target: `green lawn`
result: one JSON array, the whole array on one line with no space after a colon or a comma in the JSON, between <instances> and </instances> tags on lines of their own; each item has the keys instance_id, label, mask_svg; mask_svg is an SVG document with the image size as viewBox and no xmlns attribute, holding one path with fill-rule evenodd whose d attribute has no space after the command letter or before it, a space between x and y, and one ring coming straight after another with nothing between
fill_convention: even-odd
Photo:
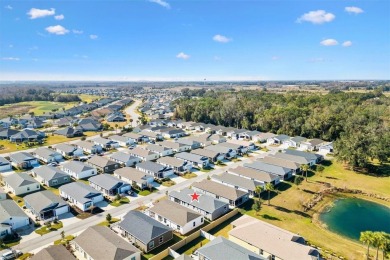
<instances>
[{"instance_id":1,"label":"green lawn","mask_svg":"<svg viewBox=\"0 0 390 260\"><path fill-rule=\"evenodd\" d=\"M59 196L59 191L58 187L50 187L45 185L44 187L43 185L44 189L52 191L55 195Z\"/></svg>"},{"instance_id":2,"label":"green lawn","mask_svg":"<svg viewBox=\"0 0 390 260\"><path fill-rule=\"evenodd\" d=\"M24 254L18 257L17 260L21 260L30 259L31 256L32 258L33 254L29 253L24 253Z\"/></svg>"},{"instance_id":3,"label":"green lawn","mask_svg":"<svg viewBox=\"0 0 390 260\"><path fill-rule=\"evenodd\" d=\"M52 223L50 228L48 228L45 226L44 226L39 229L35 230L35 234L36 233L42 236L43 235L44 235L53 231L55 231L63 227L62 221L61 223L60 221L56 224L57 223Z\"/></svg>"},{"instance_id":4,"label":"green lawn","mask_svg":"<svg viewBox=\"0 0 390 260\"><path fill-rule=\"evenodd\" d=\"M124 204L128 204L130 201L127 197L124 197L119 200L116 200L110 203L111 206L118 207Z\"/></svg>"},{"instance_id":5,"label":"green lawn","mask_svg":"<svg viewBox=\"0 0 390 260\"><path fill-rule=\"evenodd\" d=\"M197 177L198 176L194 173L187 173L182 176L182 177L186 179L189 179Z\"/></svg>"},{"instance_id":6,"label":"green lawn","mask_svg":"<svg viewBox=\"0 0 390 260\"><path fill-rule=\"evenodd\" d=\"M198 237L186 245L182 247L177 250L177 253L182 254L190 255L196 251L199 248L203 246L209 242L209 240L201 236Z\"/></svg>"},{"instance_id":7,"label":"green lawn","mask_svg":"<svg viewBox=\"0 0 390 260\"><path fill-rule=\"evenodd\" d=\"M108 220L102 222L97 225L101 226L105 226L109 227L108 226L117 222L121 220L117 218L112 218L110 222L106 221Z\"/></svg>"},{"instance_id":8,"label":"green lawn","mask_svg":"<svg viewBox=\"0 0 390 260\"><path fill-rule=\"evenodd\" d=\"M74 239L76 237L72 235L68 235L67 237L66 235L64 239L59 239L54 241L54 245L66 244L68 242Z\"/></svg>"},{"instance_id":9,"label":"green lawn","mask_svg":"<svg viewBox=\"0 0 390 260\"><path fill-rule=\"evenodd\" d=\"M221 224L208 231L208 233L209 233L215 236L222 236L226 238L228 238L228 233L232 228L231 223L243 215L239 213L234 216L221 223Z\"/></svg>"},{"instance_id":10,"label":"green lawn","mask_svg":"<svg viewBox=\"0 0 390 260\"><path fill-rule=\"evenodd\" d=\"M24 205L24 201L23 197L12 194L7 194L21 207L25 206Z\"/></svg>"},{"instance_id":11,"label":"green lawn","mask_svg":"<svg viewBox=\"0 0 390 260\"><path fill-rule=\"evenodd\" d=\"M208 167L206 168L200 168L199 170L202 172L206 172L206 173L211 171L215 169L214 168Z\"/></svg>"},{"instance_id":12,"label":"green lawn","mask_svg":"<svg viewBox=\"0 0 390 260\"><path fill-rule=\"evenodd\" d=\"M142 196L146 196L151 194L152 193L156 191L156 189L153 189L151 193L149 189L146 189L141 191L136 191L137 194Z\"/></svg>"},{"instance_id":13,"label":"green lawn","mask_svg":"<svg viewBox=\"0 0 390 260\"><path fill-rule=\"evenodd\" d=\"M168 181L163 181L161 185L168 187L170 187L176 184L175 182L171 180L166 180Z\"/></svg>"}]
</instances>

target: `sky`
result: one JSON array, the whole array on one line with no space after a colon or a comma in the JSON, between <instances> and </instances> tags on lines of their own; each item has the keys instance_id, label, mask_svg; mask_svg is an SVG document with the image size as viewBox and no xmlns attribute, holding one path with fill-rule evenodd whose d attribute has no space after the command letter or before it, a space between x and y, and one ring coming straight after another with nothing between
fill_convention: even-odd
<instances>
[{"instance_id":1,"label":"sky","mask_svg":"<svg viewBox=\"0 0 390 260\"><path fill-rule=\"evenodd\" d=\"M63 0L38 1L2 0L0 8L0 80L39 80L148 81L226 80L230 81L251 80L335 80L390 79L390 0L385 0L240 0L199 0L195 1L187 0L176 1L164 0Z\"/></svg>"}]
</instances>

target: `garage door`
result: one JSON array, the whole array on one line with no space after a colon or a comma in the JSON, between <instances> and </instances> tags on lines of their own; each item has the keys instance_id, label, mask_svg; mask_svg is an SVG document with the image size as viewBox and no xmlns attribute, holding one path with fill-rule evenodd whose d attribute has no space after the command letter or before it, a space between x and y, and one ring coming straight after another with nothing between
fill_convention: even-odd
<instances>
[{"instance_id":1,"label":"garage door","mask_svg":"<svg viewBox=\"0 0 390 260\"><path fill-rule=\"evenodd\" d=\"M56 214L56 216L58 216L65 213L69 212L69 206L67 205L64 206L59 208L55 210Z\"/></svg>"}]
</instances>

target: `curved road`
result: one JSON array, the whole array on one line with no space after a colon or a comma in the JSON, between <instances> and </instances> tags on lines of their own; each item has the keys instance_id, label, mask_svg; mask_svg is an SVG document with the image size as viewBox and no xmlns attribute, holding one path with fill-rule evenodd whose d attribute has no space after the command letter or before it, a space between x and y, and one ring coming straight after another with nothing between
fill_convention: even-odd
<instances>
[{"instance_id":1,"label":"curved road","mask_svg":"<svg viewBox=\"0 0 390 260\"><path fill-rule=\"evenodd\" d=\"M137 123L136 123L140 116L137 112L137 108L139 107L142 102L141 100L134 100L134 103L125 109L125 113L129 115L133 121L131 124L132 127L137 125Z\"/></svg>"}]
</instances>

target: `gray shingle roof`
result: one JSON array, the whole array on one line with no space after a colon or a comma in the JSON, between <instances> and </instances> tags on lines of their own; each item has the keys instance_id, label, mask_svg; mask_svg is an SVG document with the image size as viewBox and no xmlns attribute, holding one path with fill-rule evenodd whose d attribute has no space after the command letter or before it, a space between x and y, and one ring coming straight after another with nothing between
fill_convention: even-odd
<instances>
[{"instance_id":1,"label":"gray shingle roof","mask_svg":"<svg viewBox=\"0 0 390 260\"><path fill-rule=\"evenodd\" d=\"M203 148L199 149L193 150L191 152L192 154L196 154L201 156L205 156L209 158L213 158L219 155L221 153L219 152L210 150L202 149Z\"/></svg>"},{"instance_id":2,"label":"gray shingle roof","mask_svg":"<svg viewBox=\"0 0 390 260\"><path fill-rule=\"evenodd\" d=\"M24 197L25 203L29 204L36 212L40 212L44 209L50 207L60 207L67 204L64 200L57 196L52 192L48 190L47 190L39 192L33 193Z\"/></svg>"},{"instance_id":3,"label":"gray shingle roof","mask_svg":"<svg viewBox=\"0 0 390 260\"><path fill-rule=\"evenodd\" d=\"M123 218L123 219L119 224L120 227L125 230L132 235L145 244L146 244L153 239L162 235L168 232L170 232L173 230L171 228L166 226L161 223L138 211L129 211Z\"/></svg>"},{"instance_id":4,"label":"gray shingle roof","mask_svg":"<svg viewBox=\"0 0 390 260\"><path fill-rule=\"evenodd\" d=\"M76 258L62 245L52 245L48 247L41 250L37 253L31 257L31 260L75 260Z\"/></svg>"},{"instance_id":5,"label":"gray shingle roof","mask_svg":"<svg viewBox=\"0 0 390 260\"><path fill-rule=\"evenodd\" d=\"M254 161L256 162L249 163L245 163L244 166L245 167L267 172L281 176L283 176L291 171L292 170L284 167L278 166L277 166L265 163L258 161Z\"/></svg>"},{"instance_id":6,"label":"gray shingle roof","mask_svg":"<svg viewBox=\"0 0 390 260\"><path fill-rule=\"evenodd\" d=\"M185 152L181 152L174 155L174 157L181 159L186 160L193 162L202 163L207 159L208 161L208 158L207 157L192 153Z\"/></svg>"},{"instance_id":7,"label":"gray shingle roof","mask_svg":"<svg viewBox=\"0 0 390 260\"><path fill-rule=\"evenodd\" d=\"M116 260L128 259L132 255L141 251L117 235L111 230L107 227L101 226L92 226L87 229L74 239L74 242L78 244L89 256L96 260L105 260L109 259Z\"/></svg>"},{"instance_id":8,"label":"gray shingle roof","mask_svg":"<svg viewBox=\"0 0 390 260\"><path fill-rule=\"evenodd\" d=\"M10 199L5 199L7 200L0 201L0 222L2 222L6 220L9 220L10 217L24 217L28 218L28 217L24 211L12 200Z\"/></svg>"},{"instance_id":9,"label":"gray shingle roof","mask_svg":"<svg viewBox=\"0 0 390 260\"><path fill-rule=\"evenodd\" d=\"M127 161L138 159L138 158L131 155L127 153L123 152L116 152L112 154L109 156L112 160L113 159L123 162L129 162Z\"/></svg>"},{"instance_id":10,"label":"gray shingle roof","mask_svg":"<svg viewBox=\"0 0 390 260\"><path fill-rule=\"evenodd\" d=\"M34 152L34 154L38 155L40 157L46 158L46 159L51 157L54 156L60 155L61 157L63 156L59 153L49 148L43 147L39 148L37 148Z\"/></svg>"},{"instance_id":11,"label":"gray shingle roof","mask_svg":"<svg viewBox=\"0 0 390 260\"><path fill-rule=\"evenodd\" d=\"M33 184L38 184L39 186L39 182L26 173L22 172L24 173L15 173L5 177L4 180L7 184L14 188L25 186Z\"/></svg>"},{"instance_id":12,"label":"gray shingle roof","mask_svg":"<svg viewBox=\"0 0 390 260\"><path fill-rule=\"evenodd\" d=\"M161 153L162 152L167 151L172 149L166 147L154 144L150 144L148 145L147 145L145 149L155 152Z\"/></svg>"},{"instance_id":13,"label":"gray shingle roof","mask_svg":"<svg viewBox=\"0 0 390 260\"><path fill-rule=\"evenodd\" d=\"M157 153L144 149L137 147L136 147L128 152L131 154L132 154L142 157L146 157L152 155L158 155Z\"/></svg>"},{"instance_id":14,"label":"gray shingle roof","mask_svg":"<svg viewBox=\"0 0 390 260\"><path fill-rule=\"evenodd\" d=\"M123 142L127 142L128 138L123 136L115 135L111 136L110 135L109 139L114 141Z\"/></svg>"},{"instance_id":15,"label":"gray shingle roof","mask_svg":"<svg viewBox=\"0 0 390 260\"><path fill-rule=\"evenodd\" d=\"M4 165L8 165L11 163L3 157L0 157L0 166Z\"/></svg>"},{"instance_id":16,"label":"gray shingle roof","mask_svg":"<svg viewBox=\"0 0 390 260\"><path fill-rule=\"evenodd\" d=\"M198 213L177 203L173 202L169 200L162 200L157 203L151 208L148 211L153 212L165 218L178 225L183 226L192 221L202 216Z\"/></svg>"},{"instance_id":17,"label":"gray shingle roof","mask_svg":"<svg viewBox=\"0 0 390 260\"><path fill-rule=\"evenodd\" d=\"M210 196L206 194L202 194L199 198L199 200L192 201L191 197L190 195L194 193L194 190L186 188L180 191L173 191L168 195L171 197L176 198L186 203L193 205L198 208L210 213L211 213L220 208L228 205L229 204L222 201L221 201Z\"/></svg>"},{"instance_id":18,"label":"gray shingle roof","mask_svg":"<svg viewBox=\"0 0 390 260\"><path fill-rule=\"evenodd\" d=\"M94 168L82 162L78 161L68 161L62 165L63 169L67 169L72 172L79 173L89 170L94 169Z\"/></svg>"},{"instance_id":19,"label":"gray shingle roof","mask_svg":"<svg viewBox=\"0 0 390 260\"><path fill-rule=\"evenodd\" d=\"M219 236L202 247L197 250L200 254L211 260L224 260L228 259L243 260L265 260L266 258L256 254L249 250L223 237Z\"/></svg>"},{"instance_id":20,"label":"gray shingle roof","mask_svg":"<svg viewBox=\"0 0 390 260\"><path fill-rule=\"evenodd\" d=\"M96 156L92 156L87 162L89 163L103 168L110 165L114 165L118 163L107 158L101 156L95 155Z\"/></svg>"},{"instance_id":21,"label":"gray shingle roof","mask_svg":"<svg viewBox=\"0 0 390 260\"><path fill-rule=\"evenodd\" d=\"M89 196L92 196L97 194L101 194L101 193L88 185L85 184L81 182L74 182L61 186L58 190L62 191L78 201L78 202L83 203L90 201Z\"/></svg>"},{"instance_id":22,"label":"gray shingle roof","mask_svg":"<svg viewBox=\"0 0 390 260\"><path fill-rule=\"evenodd\" d=\"M230 200L236 200L241 197L248 193L246 192L232 188L222 184L209 180L202 180L201 182L197 182L193 183L193 187L202 190L206 191L213 194L218 195L221 197L226 198Z\"/></svg>"},{"instance_id":23,"label":"gray shingle roof","mask_svg":"<svg viewBox=\"0 0 390 260\"><path fill-rule=\"evenodd\" d=\"M22 163L26 161L32 160L36 160L36 158L29 153L25 152L19 152L10 155L10 159L18 163Z\"/></svg>"},{"instance_id":24,"label":"gray shingle roof","mask_svg":"<svg viewBox=\"0 0 390 260\"><path fill-rule=\"evenodd\" d=\"M167 169L167 166L162 165L154 162L149 161L145 161L145 162L140 163L136 165L136 168L145 169L145 170L153 172L153 173L157 173L165 169Z\"/></svg>"},{"instance_id":25,"label":"gray shingle roof","mask_svg":"<svg viewBox=\"0 0 390 260\"><path fill-rule=\"evenodd\" d=\"M228 172L234 173L238 175L240 175L253 179L266 182L271 182L279 178L276 175L262 171L250 168L243 167L241 166L237 166L239 167L229 169Z\"/></svg>"},{"instance_id":26,"label":"gray shingle roof","mask_svg":"<svg viewBox=\"0 0 390 260\"><path fill-rule=\"evenodd\" d=\"M146 181L148 181L146 180L152 177L152 176L138 170L134 168L130 167L124 167L120 169L119 169L114 172L114 174L117 174L122 177L138 183L142 183Z\"/></svg>"},{"instance_id":27,"label":"gray shingle roof","mask_svg":"<svg viewBox=\"0 0 390 260\"><path fill-rule=\"evenodd\" d=\"M167 166L179 167L184 166L182 165L187 164L186 162L180 159L174 157L170 157L168 156L166 157L158 158L157 163L164 164L169 165Z\"/></svg>"},{"instance_id":28,"label":"gray shingle roof","mask_svg":"<svg viewBox=\"0 0 390 260\"><path fill-rule=\"evenodd\" d=\"M70 153L76 150L77 148L74 146L69 144L63 143L61 144L57 144L59 145L54 146L54 148L58 149L58 150L66 153Z\"/></svg>"},{"instance_id":29,"label":"gray shingle roof","mask_svg":"<svg viewBox=\"0 0 390 260\"><path fill-rule=\"evenodd\" d=\"M277 153L273 155L271 154L270 153L269 157L273 157L274 158L286 160L300 164L306 164L310 163L310 160L309 160L304 157L296 155L289 154L283 153Z\"/></svg>"},{"instance_id":30,"label":"gray shingle roof","mask_svg":"<svg viewBox=\"0 0 390 260\"><path fill-rule=\"evenodd\" d=\"M295 170L299 168L300 166L301 165L297 163L292 161L286 160L279 158L272 157L270 156L265 156L267 157L257 159L257 160L265 163L270 164L287 168Z\"/></svg>"},{"instance_id":31,"label":"gray shingle roof","mask_svg":"<svg viewBox=\"0 0 390 260\"><path fill-rule=\"evenodd\" d=\"M123 183L121 180L111 175L107 174L101 174L92 177L88 179L89 181L90 182L95 184L108 190L112 189L115 186L119 183Z\"/></svg>"},{"instance_id":32,"label":"gray shingle roof","mask_svg":"<svg viewBox=\"0 0 390 260\"><path fill-rule=\"evenodd\" d=\"M50 180L68 176L70 176L61 170L55 167L46 165L44 165L38 168L35 168L31 171L33 172L37 175L46 180Z\"/></svg>"},{"instance_id":33,"label":"gray shingle roof","mask_svg":"<svg viewBox=\"0 0 390 260\"><path fill-rule=\"evenodd\" d=\"M322 156L317 154L297 150L296 150L287 149L287 150L283 151L287 154L289 154L303 157L307 159L308 160L317 160L317 159Z\"/></svg>"},{"instance_id":34,"label":"gray shingle roof","mask_svg":"<svg viewBox=\"0 0 390 260\"><path fill-rule=\"evenodd\" d=\"M239 177L240 176L224 173L226 174L217 175L213 175L212 178L213 179L220 181L224 183L240 187L251 191L255 191L257 185L258 186L262 186L262 183L260 183L256 181L245 178Z\"/></svg>"}]
</instances>

